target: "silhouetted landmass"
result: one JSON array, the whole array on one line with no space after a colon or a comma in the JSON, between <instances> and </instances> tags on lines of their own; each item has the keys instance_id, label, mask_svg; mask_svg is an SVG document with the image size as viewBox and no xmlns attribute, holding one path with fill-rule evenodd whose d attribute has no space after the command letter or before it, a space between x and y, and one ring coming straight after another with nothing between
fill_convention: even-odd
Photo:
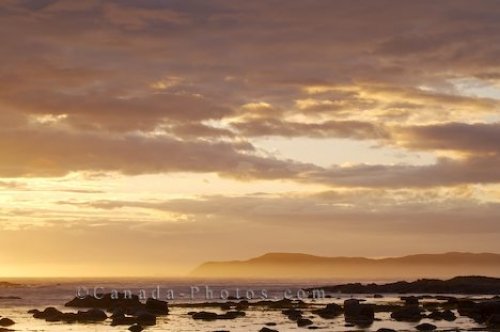
<instances>
[{"instance_id":1,"label":"silhouetted landmass","mask_svg":"<svg viewBox=\"0 0 500 332\"><path fill-rule=\"evenodd\" d=\"M485 277L479 276L460 276L448 280L428 279L423 279L412 282L401 281L392 283L380 284L371 283L371 284L352 283L332 286L323 287L324 291L335 293L347 293L370 294L376 293L419 294L486 294L495 295L500 294L500 278Z\"/></svg>"},{"instance_id":2,"label":"silhouetted landmass","mask_svg":"<svg viewBox=\"0 0 500 332\"><path fill-rule=\"evenodd\" d=\"M0 288L17 287L22 286L22 285L14 283L2 281L0 281Z\"/></svg>"},{"instance_id":3,"label":"silhouetted landmass","mask_svg":"<svg viewBox=\"0 0 500 332\"><path fill-rule=\"evenodd\" d=\"M481 275L495 277L500 277L500 254L486 253L465 253L453 252L441 254L422 254L399 257L375 259L360 257L323 257L305 254L285 253L271 253L255 258L244 261L210 262L202 264L190 274L195 277L222 278L285 278L315 279L329 279L372 280L383 279L404 280L422 278L449 278L459 275Z\"/></svg>"}]
</instances>

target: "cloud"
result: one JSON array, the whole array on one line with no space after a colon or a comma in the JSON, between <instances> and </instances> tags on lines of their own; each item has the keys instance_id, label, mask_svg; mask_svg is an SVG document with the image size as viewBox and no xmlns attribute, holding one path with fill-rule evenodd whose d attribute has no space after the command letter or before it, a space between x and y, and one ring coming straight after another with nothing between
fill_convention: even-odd
<instances>
[{"instance_id":1,"label":"cloud","mask_svg":"<svg viewBox=\"0 0 500 332\"><path fill-rule=\"evenodd\" d=\"M248 178L289 178L300 172L317 169L315 165L258 156L251 144L243 142L238 143L210 142L200 140L182 141L168 136L120 135L115 136L73 132L48 128L36 127L16 130L0 129L0 174L5 177L26 176L61 176L73 171L116 171L130 175L150 173L183 172L215 172L220 174L243 179Z\"/></svg>"},{"instance_id":2,"label":"cloud","mask_svg":"<svg viewBox=\"0 0 500 332\"><path fill-rule=\"evenodd\" d=\"M74 205L84 208L114 210L116 214L122 209L145 209L156 210L184 215L190 221L208 226L221 222L236 225L247 223L263 224L267 227L280 226L300 229L305 232L319 229L337 231L381 232L391 234L403 233L422 234L434 233L465 234L500 232L500 226L495 221L500 208L498 203L477 200L471 189L467 190L462 189L451 190L394 190L388 191L376 190L329 191L310 194L286 193L275 195L260 194L241 196L205 196L189 199L175 199L164 201L120 201L106 200L79 202L63 201L58 204Z\"/></svg>"},{"instance_id":3,"label":"cloud","mask_svg":"<svg viewBox=\"0 0 500 332\"><path fill-rule=\"evenodd\" d=\"M368 122L352 121L328 121L320 123L305 123L286 121L281 121L277 119L259 119L242 122L231 123L238 131L238 132L246 136L272 136L295 137L299 137L303 136L321 138L333 137L363 139L382 139L388 137L388 134L383 127L378 127Z\"/></svg>"},{"instance_id":4,"label":"cloud","mask_svg":"<svg viewBox=\"0 0 500 332\"><path fill-rule=\"evenodd\" d=\"M407 148L423 150L443 150L458 151L473 154L500 154L500 123L475 123L471 124L461 123L445 123L433 125L408 127L399 128L395 130L395 134L397 143Z\"/></svg>"}]
</instances>

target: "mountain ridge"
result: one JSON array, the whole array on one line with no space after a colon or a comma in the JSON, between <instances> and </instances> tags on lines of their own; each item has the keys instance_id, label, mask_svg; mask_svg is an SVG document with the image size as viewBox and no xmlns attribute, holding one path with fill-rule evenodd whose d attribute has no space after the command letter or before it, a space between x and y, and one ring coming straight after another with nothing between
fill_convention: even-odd
<instances>
[{"instance_id":1,"label":"mountain ridge","mask_svg":"<svg viewBox=\"0 0 500 332\"><path fill-rule=\"evenodd\" d=\"M271 252L245 260L219 261L206 262L200 265L189 274L194 277L209 277L274 278L279 277L302 278L391 278L408 277L420 278L431 277L450 277L467 274L484 275L496 277L500 275L500 254L494 253L480 253L460 252L456 251L436 254L417 254L401 256L376 258L340 256L332 257L314 255L302 253Z\"/></svg>"}]
</instances>

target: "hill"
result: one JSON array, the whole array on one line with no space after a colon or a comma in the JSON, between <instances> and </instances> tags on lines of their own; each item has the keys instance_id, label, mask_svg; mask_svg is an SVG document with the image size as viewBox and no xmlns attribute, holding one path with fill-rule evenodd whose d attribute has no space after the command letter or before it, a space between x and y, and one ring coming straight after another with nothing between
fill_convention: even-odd
<instances>
[{"instance_id":1,"label":"hill","mask_svg":"<svg viewBox=\"0 0 500 332\"><path fill-rule=\"evenodd\" d=\"M201 265L191 272L190 276L208 278L241 278L292 279L338 279L361 280L392 279L443 278L449 278L459 275L481 275L495 277L500 276L500 254L488 253L470 253L453 252L440 254L421 254L398 257L383 258L347 257L326 257L295 253L270 253L244 261L208 262Z\"/></svg>"}]
</instances>

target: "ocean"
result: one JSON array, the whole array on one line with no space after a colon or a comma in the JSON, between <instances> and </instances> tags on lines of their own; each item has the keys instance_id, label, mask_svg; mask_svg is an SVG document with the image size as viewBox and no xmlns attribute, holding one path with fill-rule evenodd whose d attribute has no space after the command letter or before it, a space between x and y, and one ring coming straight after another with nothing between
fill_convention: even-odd
<instances>
[{"instance_id":1,"label":"ocean","mask_svg":"<svg viewBox=\"0 0 500 332\"><path fill-rule=\"evenodd\" d=\"M110 326L110 321L87 324L76 323L50 322L33 318L27 310L36 309L42 310L51 305L64 312L76 312L78 309L65 307L64 304L78 295L118 291L128 291L138 296L157 297L162 300L168 300L171 312L166 316L159 316L156 326L147 327L145 331L173 331L184 332L207 331L258 331L265 326L280 331L299 331L307 328L297 326L296 322L290 320L279 311L266 308L250 307L246 312L246 316L228 320L202 321L193 319L188 313L192 311L208 311L222 313L222 308L189 307L190 304L209 302L225 302L236 297L243 299L249 298L250 302L264 299L277 300L285 298L300 299L308 304L303 314L314 322L313 326L324 331L376 331L381 328L391 328L398 331L414 331L417 325L426 322L436 325L439 330L480 330L484 328L467 317L459 317L453 322L424 319L418 322L398 322L391 319L389 312L377 312L373 323L364 327L346 324L343 315L330 319L323 319L311 313L312 309L324 307L328 303L342 304L345 299L352 298L363 299L365 303L384 304L393 304L401 302L399 294L385 295L379 299L372 295L344 294L332 294L327 298L309 298L302 290L332 284L336 282L307 281L233 280L215 280L163 279L159 280L149 279L129 279L83 280L17 280L18 285L0 287L0 316L14 320L16 324L8 328L19 331L127 331L127 326Z\"/></svg>"}]
</instances>

